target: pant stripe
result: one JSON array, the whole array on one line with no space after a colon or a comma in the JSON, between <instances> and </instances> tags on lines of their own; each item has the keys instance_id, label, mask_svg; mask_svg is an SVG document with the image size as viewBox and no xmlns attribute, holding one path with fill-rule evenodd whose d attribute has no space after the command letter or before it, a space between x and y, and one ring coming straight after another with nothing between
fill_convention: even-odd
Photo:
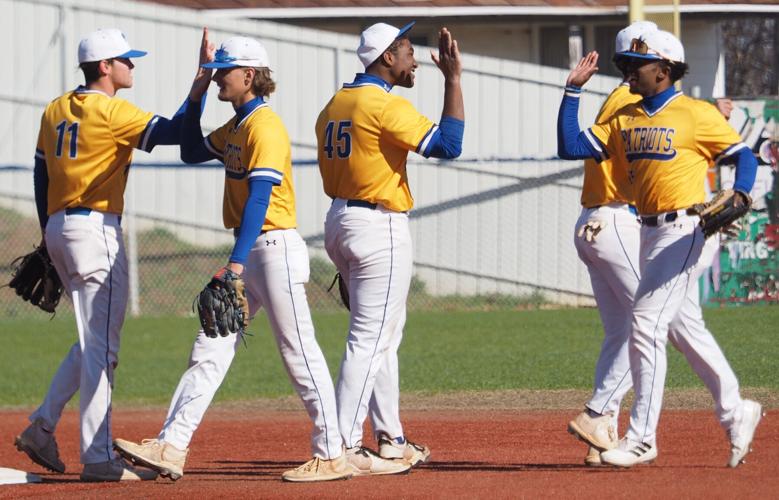
<instances>
[{"instance_id":1,"label":"pant stripe","mask_svg":"<svg viewBox=\"0 0 779 500\"><path fill-rule=\"evenodd\" d=\"M621 236L618 229L616 214L612 214L612 223L614 227L615 234L617 238L624 256L634 274L639 281L640 279L639 274L636 270L625 247ZM621 386L630 373L630 369L628 368L620 379L619 383L616 385L601 409L597 412L603 415L609 402L610 402L614 395Z\"/></svg>"},{"instance_id":2,"label":"pant stripe","mask_svg":"<svg viewBox=\"0 0 779 500\"><path fill-rule=\"evenodd\" d=\"M361 393L355 412L350 432L349 441L351 445L351 437L354 431L360 409L371 369L376 355L376 351L380 342L384 327L392 284L392 279L394 268L394 244L392 230L392 215L388 213L390 248L390 270L386 296L381 324L379 330L379 334L375 343L374 348L368 368L365 376Z\"/></svg>"},{"instance_id":3,"label":"pant stripe","mask_svg":"<svg viewBox=\"0 0 779 500\"><path fill-rule=\"evenodd\" d=\"M302 355L310 378L314 387L322 413L325 427L325 435L328 458L331 460L329 444L329 435L327 431L327 418L325 418L325 411L321 395L317 385L316 380L311 371L300 332L300 330L292 286L291 274L288 256L288 250L286 234L282 233L282 238L284 242L284 250L285 264L287 272L289 294L295 321L296 331Z\"/></svg>"},{"instance_id":4,"label":"pant stripe","mask_svg":"<svg viewBox=\"0 0 779 500\"><path fill-rule=\"evenodd\" d=\"M111 389L113 385L112 374L109 357L110 353L110 342L111 337L110 328L112 304L113 274L113 270L107 238L105 230L105 225L102 229L105 244L109 278L108 283L109 288L108 293L108 308L106 322L106 338L105 367L107 380L108 384L106 390L106 413L105 417L106 447L107 460L113 459L111 433Z\"/></svg>"},{"instance_id":5,"label":"pant stripe","mask_svg":"<svg viewBox=\"0 0 779 500\"><path fill-rule=\"evenodd\" d=\"M697 238L697 228L693 233L693 237L686 257L677 275L675 282L669 291L665 301L658 314L658 318L653 331L653 353L654 357L652 370L653 370L648 404L645 417L645 427L643 433L642 442L646 435L649 424L649 414L651 411L654 394L654 390L657 366L657 334L659 323L663 313L674 290L686 268Z\"/></svg>"}]
</instances>

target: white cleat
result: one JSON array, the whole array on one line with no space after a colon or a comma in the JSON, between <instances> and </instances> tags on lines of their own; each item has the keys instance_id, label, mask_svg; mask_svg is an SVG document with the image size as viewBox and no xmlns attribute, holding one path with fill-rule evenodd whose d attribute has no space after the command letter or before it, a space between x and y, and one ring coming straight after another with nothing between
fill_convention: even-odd
<instances>
[{"instance_id":1,"label":"white cleat","mask_svg":"<svg viewBox=\"0 0 779 500\"><path fill-rule=\"evenodd\" d=\"M652 463L658 456L657 447L646 443L638 442L623 438L616 448L602 452L600 456L602 463L615 466L628 468L635 465Z\"/></svg>"},{"instance_id":2,"label":"white cleat","mask_svg":"<svg viewBox=\"0 0 779 500\"><path fill-rule=\"evenodd\" d=\"M744 399L740 419L734 423L730 430L729 434L731 445L731 455L727 466L734 468L740 464L745 463L745 456L752 451L751 445L755 431L764 413L760 404L754 401Z\"/></svg>"}]
</instances>

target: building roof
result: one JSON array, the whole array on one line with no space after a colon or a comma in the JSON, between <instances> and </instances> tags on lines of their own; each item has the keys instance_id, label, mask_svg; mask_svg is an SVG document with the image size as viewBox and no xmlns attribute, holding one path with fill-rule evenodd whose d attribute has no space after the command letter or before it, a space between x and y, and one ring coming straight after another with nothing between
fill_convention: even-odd
<instances>
[{"instance_id":1,"label":"building roof","mask_svg":"<svg viewBox=\"0 0 779 500\"><path fill-rule=\"evenodd\" d=\"M311 9L334 8L397 8L420 7L531 7L564 8L606 8L610 10L617 8L627 9L626 0L142 0L150 3L163 4L200 9ZM725 0L685 0L681 7L684 9L690 6L717 6L716 10L722 12L736 6L779 6L779 0L741 0L737 2ZM649 10L653 7L649 1L646 6Z\"/></svg>"}]
</instances>

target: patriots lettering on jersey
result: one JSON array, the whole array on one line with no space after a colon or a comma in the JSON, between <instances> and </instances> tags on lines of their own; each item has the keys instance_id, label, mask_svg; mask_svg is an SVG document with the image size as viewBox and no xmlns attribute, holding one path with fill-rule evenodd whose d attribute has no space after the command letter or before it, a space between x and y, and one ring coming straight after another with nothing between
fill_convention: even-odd
<instances>
[{"instance_id":1,"label":"patriots lettering on jersey","mask_svg":"<svg viewBox=\"0 0 779 500\"><path fill-rule=\"evenodd\" d=\"M242 179L247 175L247 170L241 161L241 147L234 144L228 143L225 148L223 159L227 177L234 179Z\"/></svg>"},{"instance_id":2,"label":"patriots lettering on jersey","mask_svg":"<svg viewBox=\"0 0 779 500\"><path fill-rule=\"evenodd\" d=\"M641 159L650 159L654 160L667 161L676 157L677 152L673 146L673 139L676 129L664 127L634 127L620 130L624 144L627 160L632 162Z\"/></svg>"}]
</instances>

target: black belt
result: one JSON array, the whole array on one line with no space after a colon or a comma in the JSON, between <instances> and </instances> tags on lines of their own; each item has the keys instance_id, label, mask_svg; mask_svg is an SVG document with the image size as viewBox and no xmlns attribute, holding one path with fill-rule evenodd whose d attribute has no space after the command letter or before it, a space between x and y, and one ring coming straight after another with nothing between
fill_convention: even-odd
<instances>
[{"instance_id":1,"label":"black belt","mask_svg":"<svg viewBox=\"0 0 779 500\"><path fill-rule=\"evenodd\" d=\"M376 203L372 203L367 201L355 199L350 199L346 201L346 206L351 207L359 207L366 208L374 210L377 208L378 204Z\"/></svg>"},{"instance_id":2,"label":"black belt","mask_svg":"<svg viewBox=\"0 0 779 500\"><path fill-rule=\"evenodd\" d=\"M73 207L65 209L65 215L90 215L93 210L87 207ZM122 216L117 214L118 220L121 225Z\"/></svg>"},{"instance_id":3,"label":"black belt","mask_svg":"<svg viewBox=\"0 0 779 500\"><path fill-rule=\"evenodd\" d=\"M672 212L651 216L641 216L641 224L656 228L661 222L667 223L675 221L680 215L694 215L698 213L691 209L682 209Z\"/></svg>"}]
</instances>

